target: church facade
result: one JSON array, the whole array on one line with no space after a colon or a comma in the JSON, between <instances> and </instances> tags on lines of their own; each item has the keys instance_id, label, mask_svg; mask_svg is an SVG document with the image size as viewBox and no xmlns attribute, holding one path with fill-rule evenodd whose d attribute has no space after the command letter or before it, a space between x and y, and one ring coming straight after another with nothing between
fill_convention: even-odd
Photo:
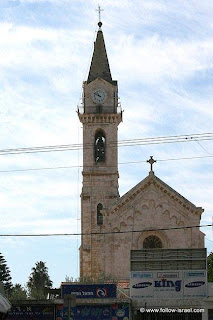
<instances>
[{"instance_id":1,"label":"church facade","mask_svg":"<svg viewBox=\"0 0 213 320\"><path fill-rule=\"evenodd\" d=\"M199 226L203 208L197 207L156 176L151 168L149 175L124 195L120 197L118 187L118 159L117 134L119 124L122 120L122 112L118 107L118 90L117 81L112 79L100 22L95 45L88 78L83 85L83 113L78 112L79 119L83 126L83 184L81 196L81 224L80 273L81 277L89 276L95 279L101 274L116 280L129 280L130 274L130 251L146 248L167 248L171 249L184 248L204 248L204 234L197 228L191 228L191 226Z\"/></svg>"}]
</instances>

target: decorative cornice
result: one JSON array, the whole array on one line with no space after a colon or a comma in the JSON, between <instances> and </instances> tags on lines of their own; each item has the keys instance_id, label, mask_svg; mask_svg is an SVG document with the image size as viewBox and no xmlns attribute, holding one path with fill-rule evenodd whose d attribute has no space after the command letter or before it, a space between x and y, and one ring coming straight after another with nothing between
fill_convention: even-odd
<instances>
[{"instance_id":1,"label":"decorative cornice","mask_svg":"<svg viewBox=\"0 0 213 320\"><path fill-rule=\"evenodd\" d=\"M92 171L82 171L82 175L85 176L104 176L102 175L106 176L115 175L119 177L119 175L118 171L112 172L107 172L101 171L103 172L98 171L94 171L90 170Z\"/></svg>"},{"instance_id":2,"label":"decorative cornice","mask_svg":"<svg viewBox=\"0 0 213 320\"><path fill-rule=\"evenodd\" d=\"M78 113L78 114L80 122L84 124L84 123L88 124L86 123L112 123L119 124L122 120L122 111L121 113L117 113L99 114L91 114L82 113L84 114Z\"/></svg>"},{"instance_id":3,"label":"decorative cornice","mask_svg":"<svg viewBox=\"0 0 213 320\"><path fill-rule=\"evenodd\" d=\"M189 212L201 215L204 210L203 208L199 207L197 207L194 205L189 201L180 195L174 190L170 187L166 187L166 184L162 183L161 185L159 177L158 180L153 173L152 175L150 175L141 182L135 187L124 195L124 196L120 198L117 204L113 207L111 209L107 215L112 214L114 213L133 199L143 191L151 185L153 185L156 187L163 193L169 197L179 205Z\"/></svg>"}]
</instances>

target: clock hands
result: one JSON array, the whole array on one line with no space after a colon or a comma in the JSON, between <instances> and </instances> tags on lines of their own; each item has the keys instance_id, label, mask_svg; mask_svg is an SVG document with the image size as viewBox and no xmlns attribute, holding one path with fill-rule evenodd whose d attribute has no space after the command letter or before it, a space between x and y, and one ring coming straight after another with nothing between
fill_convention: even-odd
<instances>
[{"instance_id":1,"label":"clock hands","mask_svg":"<svg viewBox=\"0 0 213 320\"><path fill-rule=\"evenodd\" d=\"M96 92L93 94L99 97L101 97L101 95L100 95Z\"/></svg>"},{"instance_id":2,"label":"clock hands","mask_svg":"<svg viewBox=\"0 0 213 320\"><path fill-rule=\"evenodd\" d=\"M102 89L97 89L93 91L91 97L92 95L92 99L94 103L102 103L104 102L106 98L106 94L104 90Z\"/></svg>"}]
</instances>

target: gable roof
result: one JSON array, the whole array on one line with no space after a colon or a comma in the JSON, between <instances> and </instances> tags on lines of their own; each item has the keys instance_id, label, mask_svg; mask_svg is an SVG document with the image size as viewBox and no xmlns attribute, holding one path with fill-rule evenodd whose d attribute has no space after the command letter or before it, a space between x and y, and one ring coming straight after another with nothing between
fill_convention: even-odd
<instances>
[{"instance_id":1,"label":"gable roof","mask_svg":"<svg viewBox=\"0 0 213 320\"><path fill-rule=\"evenodd\" d=\"M115 205L110 208L110 213L113 213L117 211L123 206L130 201L139 194L152 184L156 186L160 190L169 197L176 202L185 209L193 213L194 212L198 213L201 215L204 210L202 207L197 207L191 202L184 197L156 176L155 176L153 171L150 171L149 175L135 186L122 196Z\"/></svg>"}]
</instances>

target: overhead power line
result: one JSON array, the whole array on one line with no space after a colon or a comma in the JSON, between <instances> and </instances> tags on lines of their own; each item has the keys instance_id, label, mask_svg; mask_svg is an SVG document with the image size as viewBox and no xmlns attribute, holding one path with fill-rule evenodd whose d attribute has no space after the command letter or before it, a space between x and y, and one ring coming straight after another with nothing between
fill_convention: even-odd
<instances>
[{"instance_id":1,"label":"overhead power line","mask_svg":"<svg viewBox=\"0 0 213 320\"><path fill-rule=\"evenodd\" d=\"M0 173L6 173L11 172L9 173L16 172L21 172L34 171L53 170L66 169L79 168L83 168L83 166L81 165L74 165L70 166L65 166L47 167L34 168L22 169L3 170L0 170ZM177 158L159 159L155 160L158 162L175 161L185 160L202 159L209 158L213 158L213 155L208 155L210 156L199 156L189 157ZM145 163L148 161L144 160L138 160L140 161L135 161L121 162L117 163L120 165L133 164ZM110 168L114 168L116 167L110 166L107 167ZM87 166L84 166L84 168L87 168Z\"/></svg>"},{"instance_id":2,"label":"overhead power line","mask_svg":"<svg viewBox=\"0 0 213 320\"><path fill-rule=\"evenodd\" d=\"M205 237L205 241L206 240L210 242L213 242L213 240L211 240Z\"/></svg>"},{"instance_id":3,"label":"overhead power line","mask_svg":"<svg viewBox=\"0 0 213 320\"><path fill-rule=\"evenodd\" d=\"M136 230L116 231L100 232L80 233L53 233L47 234L49 233L37 234L0 234L0 237L43 237L62 236L77 236L100 235L117 234L136 233L144 232L151 231L149 232L156 231L164 231L175 230L186 229L199 228L212 227L213 225L213 224L206 224L206 225L186 226L176 227L166 228L148 229Z\"/></svg>"},{"instance_id":4,"label":"overhead power line","mask_svg":"<svg viewBox=\"0 0 213 320\"><path fill-rule=\"evenodd\" d=\"M198 144L207 154L211 155L211 153L210 153L206 150L207 149L203 147L203 146L199 141L195 140Z\"/></svg>"},{"instance_id":5,"label":"overhead power line","mask_svg":"<svg viewBox=\"0 0 213 320\"><path fill-rule=\"evenodd\" d=\"M109 143L109 146L114 147L118 146L119 147L125 147L141 145L150 145L178 143L200 141L204 141L213 140L213 133L200 133L202 134L197 134L173 136L168 136L156 137L136 139L123 140L117 141L119 142L114 141ZM21 148L7 149L0 149L0 155L5 155L22 154L33 153L52 152L71 151L75 150L79 150L83 148L83 144L67 144L63 145L58 145L46 146ZM85 146L84 149L89 149L93 148L93 142L91 145Z\"/></svg>"}]
</instances>

